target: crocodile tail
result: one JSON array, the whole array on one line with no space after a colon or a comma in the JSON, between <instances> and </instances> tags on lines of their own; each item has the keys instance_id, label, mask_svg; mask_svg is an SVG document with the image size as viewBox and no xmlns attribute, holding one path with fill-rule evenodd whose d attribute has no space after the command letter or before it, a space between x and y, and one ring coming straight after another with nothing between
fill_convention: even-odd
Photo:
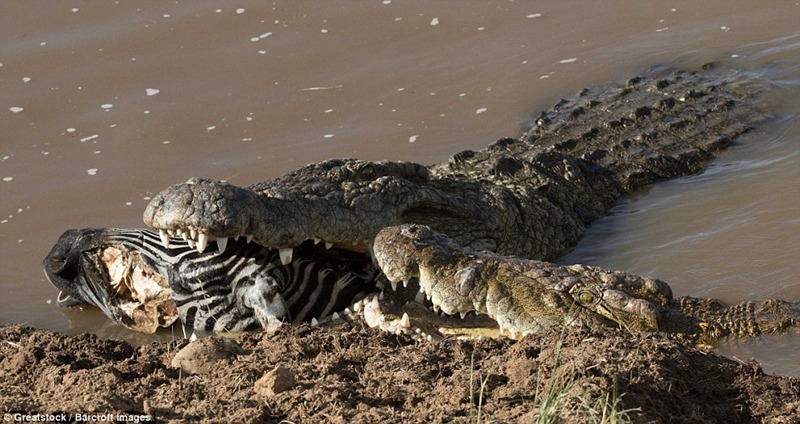
<instances>
[{"instance_id":1,"label":"crocodile tail","mask_svg":"<svg viewBox=\"0 0 800 424\"><path fill-rule=\"evenodd\" d=\"M707 65L701 71L693 72L660 68L653 69L620 85L595 87L581 91L576 97L559 101L556 105L536 118L532 127L522 135L526 151L518 153L531 156L546 151L557 151L577 157L609 170L624 191L631 192L659 180L669 179L697 173L704 169L717 152L724 149L766 117L755 106L756 84L741 72L710 70L713 66Z\"/></svg>"}]
</instances>

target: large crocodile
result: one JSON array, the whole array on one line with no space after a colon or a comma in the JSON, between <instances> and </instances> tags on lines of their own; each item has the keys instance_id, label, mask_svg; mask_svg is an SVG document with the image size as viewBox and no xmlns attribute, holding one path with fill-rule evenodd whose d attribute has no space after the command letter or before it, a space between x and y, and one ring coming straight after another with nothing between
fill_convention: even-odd
<instances>
[{"instance_id":1,"label":"large crocodile","mask_svg":"<svg viewBox=\"0 0 800 424\"><path fill-rule=\"evenodd\" d=\"M753 82L738 73L710 70L691 72L660 69L632 79L621 85L584 90L571 100L562 100L535 120L535 125L518 139L501 139L484 150L458 152L447 162L427 167L416 163L343 159L309 165L275 179L242 188L220 181L197 178L169 187L152 199L144 214L145 224L161 231L166 242L170 234L186 234L202 248L209 239L245 236L264 246L282 249L287 260L293 248L309 238L363 252L381 228L404 223L425 224L454 238L462 245L546 261L557 258L573 247L591 221L605 213L620 196L655 181L700 172L716 152L764 118L754 105Z\"/></svg>"},{"instance_id":2,"label":"large crocodile","mask_svg":"<svg viewBox=\"0 0 800 424\"><path fill-rule=\"evenodd\" d=\"M758 302L744 302L728 307L716 299L684 297L673 298L671 288L665 283L657 279L582 265L560 266L546 262L509 257L459 246L454 240L423 225L405 224L383 229L378 233L373 246L373 255L384 274L394 284L414 282L436 310L449 315L484 314L497 321L501 334L517 337L567 325L616 326L636 331L665 331L686 344L712 345L721 339L747 337L776 333L800 325L800 301L767 300Z\"/></svg>"}]
</instances>

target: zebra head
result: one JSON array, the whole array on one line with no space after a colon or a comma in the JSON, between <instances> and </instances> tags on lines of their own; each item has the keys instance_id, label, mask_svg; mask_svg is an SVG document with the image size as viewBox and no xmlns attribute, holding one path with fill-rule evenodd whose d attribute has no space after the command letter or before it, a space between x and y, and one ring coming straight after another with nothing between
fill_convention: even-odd
<instances>
[{"instance_id":1,"label":"zebra head","mask_svg":"<svg viewBox=\"0 0 800 424\"><path fill-rule=\"evenodd\" d=\"M379 272L368 257L336 249L325 249L310 243L295 249L293 262L284 265L278 251L242 239L227 241L226 246L210 246L214 248L201 253L192 242L173 237L165 248L162 235L146 229L75 229L64 232L43 262L48 281L59 290L58 304L63 307L94 305L111 319L138 331L153 332L159 327L166 327L180 319L183 325L202 331L241 331L262 328L272 331L284 321L299 322L324 318L345 308L375 290L375 282Z\"/></svg>"}]
</instances>

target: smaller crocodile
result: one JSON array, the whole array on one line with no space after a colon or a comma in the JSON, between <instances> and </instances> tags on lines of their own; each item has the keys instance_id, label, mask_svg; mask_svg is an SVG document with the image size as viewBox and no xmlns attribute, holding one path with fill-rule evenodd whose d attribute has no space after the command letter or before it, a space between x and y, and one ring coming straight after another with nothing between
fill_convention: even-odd
<instances>
[{"instance_id":1,"label":"smaller crocodile","mask_svg":"<svg viewBox=\"0 0 800 424\"><path fill-rule=\"evenodd\" d=\"M424 225L406 224L380 230L371 250L379 266L393 286L418 280L419 290L432 304L434 309L449 315L484 314L497 321L501 332L513 337L540 332L563 325L617 326L636 331L661 331L669 333L683 343L697 345L712 345L725 338L749 337L780 332L800 324L800 303L775 300L744 302L728 307L717 300L686 297L674 298L670 287L662 280L583 265L561 266L545 262L505 256L460 246L451 238Z\"/></svg>"}]
</instances>

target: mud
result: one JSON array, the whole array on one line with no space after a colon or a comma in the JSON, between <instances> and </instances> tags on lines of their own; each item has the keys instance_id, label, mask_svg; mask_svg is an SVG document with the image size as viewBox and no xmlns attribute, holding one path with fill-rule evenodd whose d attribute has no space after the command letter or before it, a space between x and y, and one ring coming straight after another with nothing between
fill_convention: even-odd
<instances>
[{"instance_id":1,"label":"mud","mask_svg":"<svg viewBox=\"0 0 800 424\"><path fill-rule=\"evenodd\" d=\"M603 414L600 399L618 399L617 409L631 422L752 422L791 423L800 415L800 378L766 375L756 362L742 362L683 346L660 334L631 334L616 330L595 331L576 329L513 340L417 342L410 338L344 325L330 328L286 326L274 334L256 333L240 335L234 339L246 352L242 356L224 355L204 373L191 375L170 366L177 352L189 343L185 339L134 346L123 341L103 340L88 334L71 336L20 326L0 327L0 372L5 378L0 387L0 408L3 412L43 414L119 414L162 422L332 422L336 423L385 422L532 422L541 412L548 392L565 393L555 410L563 422L594 422Z\"/></svg>"}]
</instances>

